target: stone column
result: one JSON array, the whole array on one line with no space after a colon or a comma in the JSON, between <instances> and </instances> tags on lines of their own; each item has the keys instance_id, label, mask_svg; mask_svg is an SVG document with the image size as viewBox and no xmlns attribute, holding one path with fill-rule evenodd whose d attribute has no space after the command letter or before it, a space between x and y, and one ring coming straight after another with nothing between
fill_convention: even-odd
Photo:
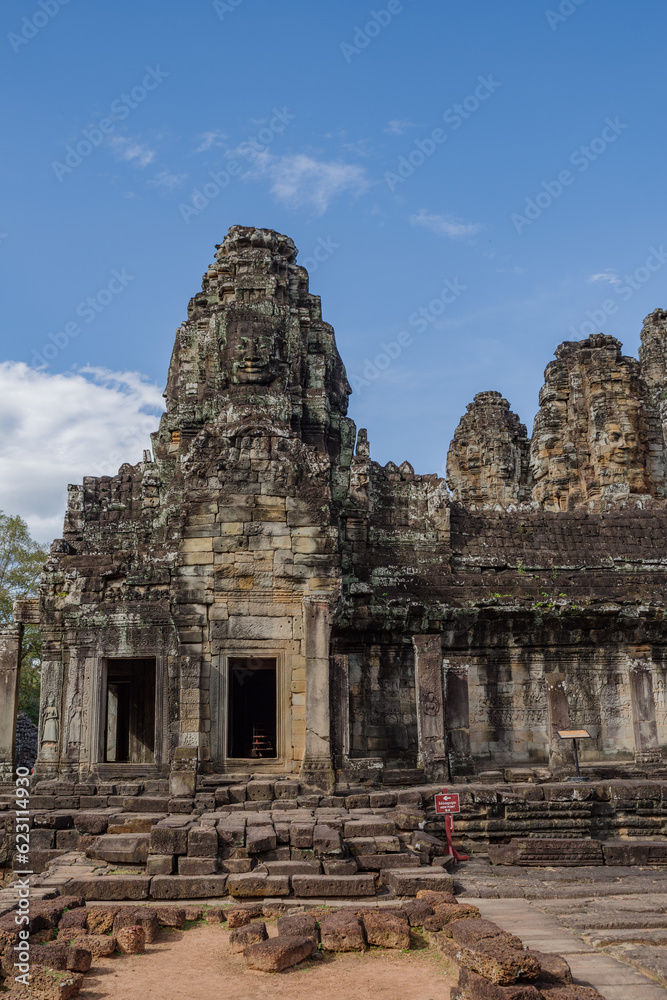
<instances>
[{"instance_id":1,"label":"stone column","mask_svg":"<svg viewBox=\"0 0 667 1000\"><path fill-rule=\"evenodd\" d=\"M14 762L14 750L19 686L22 636L23 628L22 624L8 624L0 626L0 782L8 782L13 780Z\"/></svg>"},{"instance_id":2,"label":"stone column","mask_svg":"<svg viewBox=\"0 0 667 1000\"><path fill-rule=\"evenodd\" d=\"M445 719L446 745L451 776L474 774L475 770L470 748L470 733L468 671L466 666L446 670Z\"/></svg>"},{"instance_id":3,"label":"stone column","mask_svg":"<svg viewBox=\"0 0 667 1000\"><path fill-rule=\"evenodd\" d=\"M549 766L556 773L561 772L566 769L570 773L574 767L574 756L571 740L562 740L558 735L558 730L570 729L570 720L569 707L566 690L566 679L563 674L555 672L545 674L547 699L547 711Z\"/></svg>"},{"instance_id":4,"label":"stone column","mask_svg":"<svg viewBox=\"0 0 667 1000\"><path fill-rule=\"evenodd\" d=\"M445 742L444 708L442 674L442 644L440 635L417 635L412 637L415 656L415 677L419 756L420 766L424 769L427 780L432 781L446 780L448 772Z\"/></svg>"},{"instance_id":5,"label":"stone column","mask_svg":"<svg viewBox=\"0 0 667 1000\"><path fill-rule=\"evenodd\" d=\"M658 739L655 708L655 702L651 669L648 665L631 668L629 676L635 746L635 763L640 764L656 764L661 762L661 754Z\"/></svg>"},{"instance_id":6,"label":"stone column","mask_svg":"<svg viewBox=\"0 0 667 1000\"><path fill-rule=\"evenodd\" d=\"M303 599L303 618L304 648L306 664L305 749L301 772L304 783L325 790L333 789L334 775L331 750L330 701L330 673L329 650L330 635L329 600L314 597Z\"/></svg>"},{"instance_id":7,"label":"stone column","mask_svg":"<svg viewBox=\"0 0 667 1000\"><path fill-rule=\"evenodd\" d=\"M335 767L340 769L346 767L349 756L349 676L348 657L344 655L333 655L330 662L331 678L331 689L332 755Z\"/></svg>"}]
</instances>

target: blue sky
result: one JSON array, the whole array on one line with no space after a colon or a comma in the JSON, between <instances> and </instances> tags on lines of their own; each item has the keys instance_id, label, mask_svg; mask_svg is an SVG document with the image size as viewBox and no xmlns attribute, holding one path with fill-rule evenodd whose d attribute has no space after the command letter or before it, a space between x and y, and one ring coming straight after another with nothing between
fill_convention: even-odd
<instances>
[{"instance_id":1,"label":"blue sky","mask_svg":"<svg viewBox=\"0 0 667 1000\"><path fill-rule=\"evenodd\" d=\"M82 0L17 0L0 11L4 104L0 254L4 308L0 347L0 509L26 516L35 535L45 540L60 533L66 484L140 458L159 407L174 335L215 249L231 224L268 226L293 237L330 321L354 388L349 413L368 432L375 460L411 461L417 472L443 472L448 443L467 404L478 390L499 389L531 430L543 371L559 342L602 330L615 336L635 355L643 316L667 302L667 232L664 191L664 47L667 7L656 0L633 5L617 0L512 0L401 0L315 2L311 0L153 0L86 3Z\"/></svg>"}]
</instances>

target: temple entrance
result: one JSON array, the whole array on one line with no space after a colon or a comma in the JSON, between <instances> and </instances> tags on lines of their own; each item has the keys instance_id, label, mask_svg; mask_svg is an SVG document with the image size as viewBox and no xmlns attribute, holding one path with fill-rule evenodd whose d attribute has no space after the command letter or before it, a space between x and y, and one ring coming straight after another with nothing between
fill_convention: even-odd
<instances>
[{"instance_id":1,"label":"temple entrance","mask_svg":"<svg viewBox=\"0 0 667 1000\"><path fill-rule=\"evenodd\" d=\"M104 761L115 763L153 763L155 744L155 704L156 662L154 658L140 659L119 659L107 661L106 676L106 692Z\"/></svg>"},{"instance_id":2,"label":"temple entrance","mask_svg":"<svg viewBox=\"0 0 667 1000\"><path fill-rule=\"evenodd\" d=\"M277 758L277 671L275 658L243 657L229 657L228 744L228 755L232 758Z\"/></svg>"}]
</instances>

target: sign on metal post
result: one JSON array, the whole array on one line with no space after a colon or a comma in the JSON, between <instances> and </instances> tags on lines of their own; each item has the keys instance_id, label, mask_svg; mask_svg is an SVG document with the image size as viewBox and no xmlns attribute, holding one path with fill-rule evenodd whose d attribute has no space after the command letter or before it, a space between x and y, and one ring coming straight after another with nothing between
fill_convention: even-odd
<instances>
[{"instance_id":1,"label":"sign on metal post","mask_svg":"<svg viewBox=\"0 0 667 1000\"><path fill-rule=\"evenodd\" d=\"M449 793L444 791L435 795L435 809L437 814L455 814L460 812L459 793Z\"/></svg>"},{"instance_id":2,"label":"sign on metal post","mask_svg":"<svg viewBox=\"0 0 667 1000\"><path fill-rule=\"evenodd\" d=\"M587 729L572 729L568 730L557 730L557 734L560 739L572 739L576 772L576 778L569 778L568 781L586 781L587 779L581 777L580 770L577 744L577 740L591 738L591 735Z\"/></svg>"},{"instance_id":3,"label":"sign on metal post","mask_svg":"<svg viewBox=\"0 0 667 1000\"><path fill-rule=\"evenodd\" d=\"M448 850L450 854L455 860L460 861L468 860L468 856L460 854L454 847L452 842L453 826L453 815L460 813L460 801L458 793L449 793L445 787L442 792L435 795L435 808L436 814L445 814L445 830Z\"/></svg>"}]
</instances>

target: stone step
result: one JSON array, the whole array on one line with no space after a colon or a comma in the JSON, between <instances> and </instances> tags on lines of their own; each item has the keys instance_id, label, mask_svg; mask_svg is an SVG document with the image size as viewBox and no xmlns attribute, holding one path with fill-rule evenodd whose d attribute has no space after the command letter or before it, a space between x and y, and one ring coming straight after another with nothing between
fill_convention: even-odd
<instances>
[{"instance_id":1,"label":"stone step","mask_svg":"<svg viewBox=\"0 0 667 1000\"><path fill-rule=\"evenodd\" d=\"M426 889L448 892L453 892L454 883L452 877L444 872L442 868L421 867L416 869L389 869L382 872L380 876L380 882L392 890L396 896L407 896L414 897L419 890Z\"/></svg>"},{"instance_id":2,"label":"stone step","mask_svg":"<svg viewBox=\"0 0 667 1000\"><path fill-rule=\"evenodd\" d=\"M606 841L602 843L602 850L605 864L613 866L627 865L660 866L667 865L667 841L642 840L633 841L625 840Z\"/></svg>"},{"instance_id":3,"label":"stone step","mask_svg":"<svg viewBox=\"0 0 667 1000\"><path fill-rule=\"evenodd\" d=\"M604 865L604 860L601 841L597 840L578 838L571 839L527 837L529 838L514 838L507 844L489 846L489 858L492 864L501 865L542 866L588 866Z\"/></svg>"},{"instance_id":4,"label":"stone step","mask_svg":"<svg viewBox=\"0 0 667 1000\"><path fill-rule=\"evenodd\" d=\"M145 864L148 858L149 842L149 835L144 833L130 833L124 834L103 835L97 838L86 853L88 857L99 859L115 864Z\"/></svg>"},{"instance_id":5,"label":"stone step","mask_svg":"<svg viewBox=\"0 0 667 1000\"><path fill-rule=\"evenodd\" d=\"M350 875L296 875L291 878L293 892L296 897L307 898L367 897L376 895L376 881L375 876L369 873Z\"/></svg>"}]
</instances>

